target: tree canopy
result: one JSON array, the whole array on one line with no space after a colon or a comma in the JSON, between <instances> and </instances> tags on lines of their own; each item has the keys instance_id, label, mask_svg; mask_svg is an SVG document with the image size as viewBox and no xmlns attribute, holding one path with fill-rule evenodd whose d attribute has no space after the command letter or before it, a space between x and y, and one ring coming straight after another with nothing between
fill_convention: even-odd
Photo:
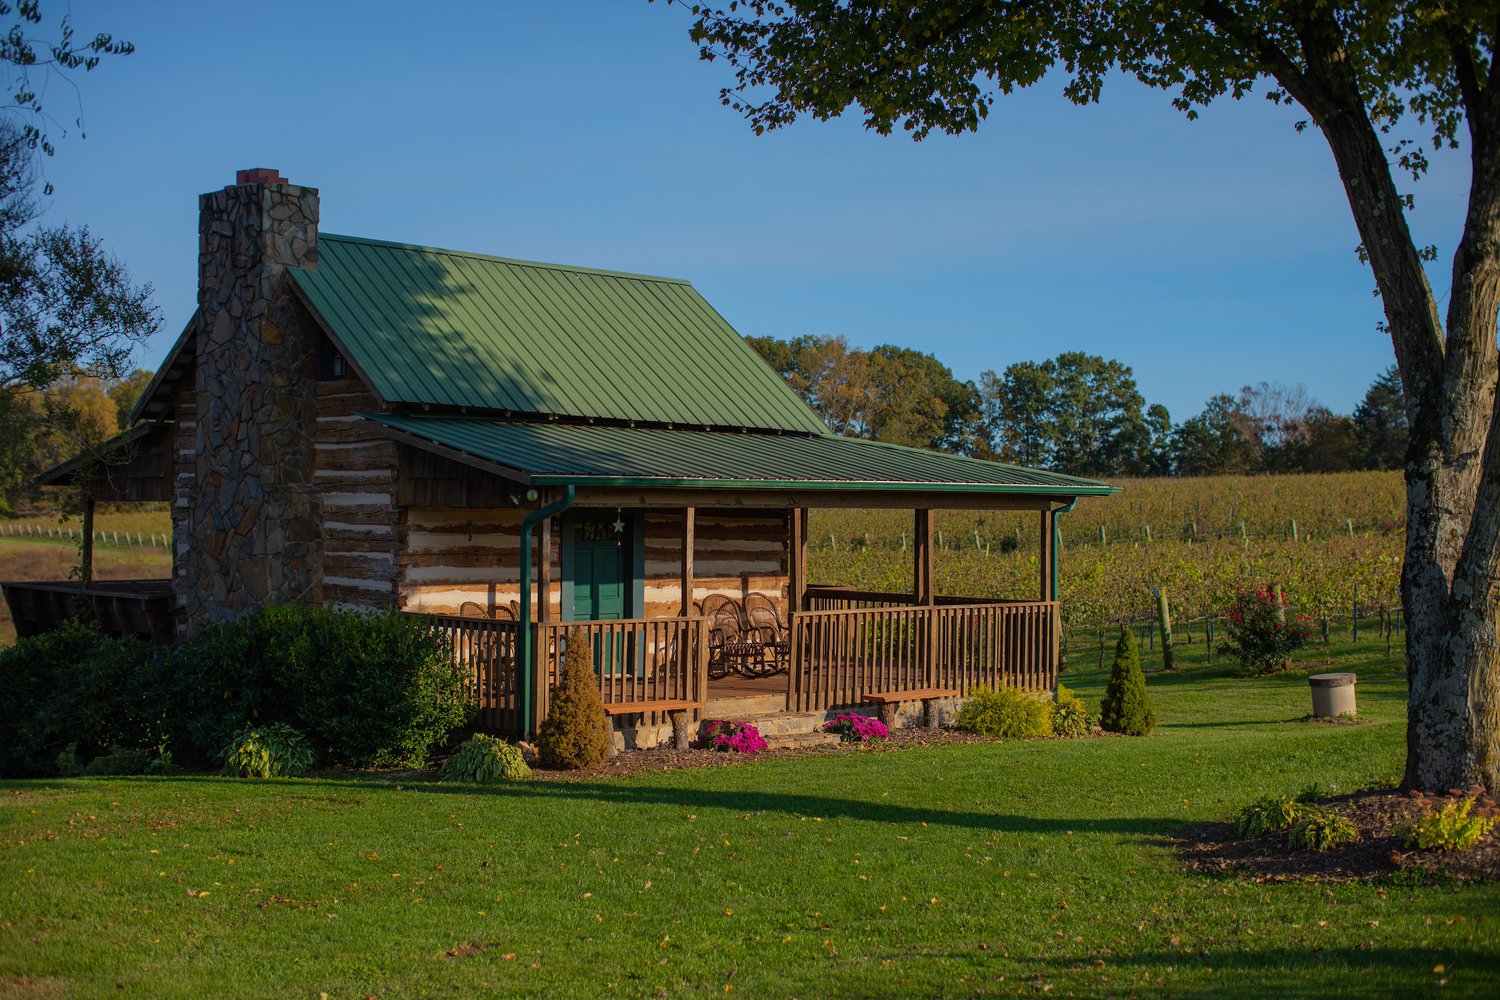
<instances>
[{"instance_id":1,"label":"tree canopy","mask_svg":"<svg viewBox=\"0 0 1500 1000\"><path fill-rule=\"evenodd\" d=\"M728 3L689 4L695 16L690 33L703 59L727 61L735 77L720 95L761 133L805 116L827 120L857 105L868 127L882 133L966 132L978 128L999 96L1054 76L1075 103L1097 102L1108 79L1119 73L1169 93L1171 102L1191 118L1219 97L1243 98L1256 92L1296 110L1290 122L1300 131L1313 126L1328 144L1379 293L1403 385L1409 435L1403 461L1409 503L1402 587L1410 685L1406 784L1426 789L1482 783L1500 789L1500 646L1494 641L1500 607L1500 464L1496 319L1500 303L1500 62L1494 58L1500 15L1498 0L1189 0L1185 3L962 0L734 0ZM1466 143L1471 170L1468 208L1452 257L1450 290L1436 295L1423 267L1438 251L1415 243L1405 215L1414 202L1396 180L1422 177L1432 148L1454 148Z\"/></svg>"},{"instance_id":2,"label":"tree canopy","mask_svg":"<svg viewBox=\"0 0 1500 1000\"><path fill-rule=\"evenodd\" d=\"M69 17L62 17L51 40L36 40L27 33L44 22L37 2L0 3L0 17L11 21L0 41L0 72L6 73L11 92L11 105L0 108L0 511L10 510L26 492L28 478L55 457L65 441L75 452L93 445L117 427L119 406L107 396L128 375L133 348L160 327L149 285L135 286L125 268L86 227L41 224L42 202L52 190L43 179L42 162L56 151L47 129L56 122L40 101L46 89L36 76L93 70L104 56L130 54L132 47L103 33L79 42Z\"/></svg>"}]
</instances>

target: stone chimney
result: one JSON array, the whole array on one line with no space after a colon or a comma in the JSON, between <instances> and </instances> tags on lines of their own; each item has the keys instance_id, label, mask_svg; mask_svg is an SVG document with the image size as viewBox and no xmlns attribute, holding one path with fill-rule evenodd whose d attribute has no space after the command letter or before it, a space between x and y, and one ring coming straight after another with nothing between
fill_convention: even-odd
<instances>
[{"instance_id":1,"label":"stone chimney","mask_svg":"<svg viewBox=\"0 0 1500 1000\"><path fill-rule=\"evenodd\" d=\"M239 170L234 185L200 196L199 286L195 386L197 420L194 488L186 518L185 572L173 576L188 635L196 634L208 622L233 619L272 603L321 601L322 576L321 499L313 482L317 329L293 291L288 268L316 269L319 191L290 183L273 169Z\"/></svg>"}]
</instances>

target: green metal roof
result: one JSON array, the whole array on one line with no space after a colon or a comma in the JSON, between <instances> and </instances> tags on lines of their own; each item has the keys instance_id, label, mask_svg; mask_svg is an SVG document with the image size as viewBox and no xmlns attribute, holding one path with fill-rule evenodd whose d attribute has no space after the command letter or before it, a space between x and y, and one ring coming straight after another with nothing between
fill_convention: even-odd
<instances>
[{"instance_id":1,"label":"green metal roof","mask_svg":"<svg viewBox=\"0 0 1500 1000\"><path fill-rule=\"evenodd\" d=\"M692 426L824 432L820 419L689 284L684 281L498 258L463 252L320 234L318 269L291 272L302 296L383 403L472 408L512 415L551 415Z\"/></svg>"},{"instance_id":2,"label":"green metal roof","mask_svg":"<svg viewBox=\"0 0 1500 1000\"><path fill-rule=\"evenodd\" d=\"M474 418L368 413L363 416L401 434L510 469L535 485L695 487L747 489L898 490L1039 494L1070 496L1113 493L1116 489L1100 482L1055 473L835 435L744 433L572 424L511 422Z\"/></svg>"}]
</instances>

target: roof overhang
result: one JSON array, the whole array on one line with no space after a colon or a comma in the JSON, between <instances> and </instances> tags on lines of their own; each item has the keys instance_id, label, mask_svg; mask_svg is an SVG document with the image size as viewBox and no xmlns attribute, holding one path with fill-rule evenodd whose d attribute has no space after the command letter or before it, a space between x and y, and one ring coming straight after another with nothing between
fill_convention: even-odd
<instances>
[{"instance_id":1,"label":"roof overhang","mask_svg":"<svg viewBox=\"0 0 1500 1000\"><path fill-rule=\"evenodd\" d=\"M461 417L363 413L394 439L532 487L575 487L598 495L664 491L745 495L759 492L868 499L875 495L902 499L903 507L918 498L940 496L972 502L1007 497L1030 499L1026 506L1066 502L1073 497L1116 493L1118 487L1057 473L832 435L785 435L554 423L516 422Z\"/></svg>"},{"instance_id":2,"label":"roof overhang","mask_svg":"<svg viewBox=\"0 0 1500 1000\"><path fill-rule=\"evenodd\" d=\"M169 501L172 497L170 454L172 424L160 422L142 422L77 456L40 473L35 480L39 486L76 487L91 499L110 501Z\"/></svg>"}]
</instances>

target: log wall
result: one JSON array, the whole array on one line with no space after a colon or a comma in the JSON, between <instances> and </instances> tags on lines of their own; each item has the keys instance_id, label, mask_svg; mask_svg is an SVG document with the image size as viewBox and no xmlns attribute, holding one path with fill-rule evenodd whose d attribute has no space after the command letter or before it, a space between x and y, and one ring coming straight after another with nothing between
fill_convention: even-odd
<instances>
[{"instance_id":1,"label":"log wall","mask_svg":"<svg viewBox=\"0 0 1500 1000\"><path fill-rule=\"evenodd\" d=\"M463 602L474 601L489 610L519 600L519 560L520 526L526 511L501 509L409 507L401 563L400 597L404 610L455 615ZM757 590L783 602L786 584L787 524L785 514L775 513L746 516L700 511L697 516L695 555L695 600L720 592L737 598ZM665 617L680 614L681 515L652 512L645 517L645 576L643 617ZM552 583L548 617L558 621L561 609L560 533L554 521L550 558Z\"/></svg>"},{"instance_id":2,"label":"log wall","mask_svg":"<svg viewBox=\"0 0 1500 1000\"><path fill-rule=\"evenodd\" d=\"M322 493L324 548L324 599L326 603L379 608L398 604L398 559L406 523L398 503L398 445L382 434L375 423L360 419L359 412L378 410L378 403L357 378L319 382L314 481Z\"/></svg>"}]
</instances>

